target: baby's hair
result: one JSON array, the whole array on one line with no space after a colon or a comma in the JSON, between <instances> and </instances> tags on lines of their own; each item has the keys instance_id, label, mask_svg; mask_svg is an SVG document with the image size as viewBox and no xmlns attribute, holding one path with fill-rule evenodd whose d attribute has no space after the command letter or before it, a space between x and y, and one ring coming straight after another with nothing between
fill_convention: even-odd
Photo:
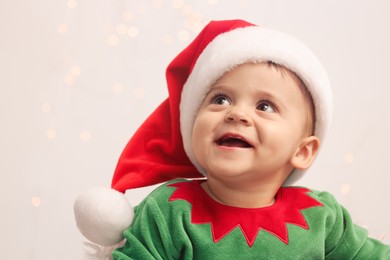
<instances>
[{"instance_id":1,"label":"baby's hair","mask_svg":"<svg viewBox=\"0 0 390 260\"><path fill-rule=\"evenodd\" d=\"M293 78L293 79L298 85L303 95L305 103L305 105L307 109L307 129L306 134L310 136L314 135L315 125L315 117L316 119L314 103L311 94L303 81L296 73L282 65L276 63L272 61L266 61L267 65L268 65L273 68L280 72L283 75L287 75Z\"/></svg>"}]
</instances>

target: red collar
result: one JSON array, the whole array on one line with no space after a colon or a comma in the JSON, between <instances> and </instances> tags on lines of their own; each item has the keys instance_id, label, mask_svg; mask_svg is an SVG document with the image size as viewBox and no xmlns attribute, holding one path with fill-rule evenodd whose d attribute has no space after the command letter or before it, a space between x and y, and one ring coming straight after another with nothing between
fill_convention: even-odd
<instances>
[{"instance_id":1,"label":"red collar","mask_svg":"<svg viewBox=\"0 0 390 260\"><path fill-rule=\"evenodd\" d=\"M169 201L182 200L189 202L192 206L191 222L194 224L201 224L210 223L214 242L216 243L238 226L240 228L249 246L252 247L259 231L262 229L272 234L288 245L288 235L287 224L292 224L305 229L310 229L301 211L305 209L324 205L306 194L311 190L305 188L291 187L288 188L284 187L280 188L275 198L275 203L269 207L250 209L252 208L241 208L224 205L217 202L208 195L200 185L201 181L191 181L187 182L180 182L168 185L177 188L170 197Z\"/></svg>"}]
</instances>

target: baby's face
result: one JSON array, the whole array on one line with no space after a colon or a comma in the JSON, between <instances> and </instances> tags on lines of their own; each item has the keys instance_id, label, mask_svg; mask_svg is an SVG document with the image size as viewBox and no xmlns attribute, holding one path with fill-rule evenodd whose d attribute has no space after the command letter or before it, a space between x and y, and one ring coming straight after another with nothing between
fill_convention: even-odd
<instances>
[{"instance_id":1,"label":"baby's face","mask_svg":"<svg viewBox=\"0 0 390 260\"><path fill-rule=\"evenodd\" d=\"M222 76L211 88L200 108L194 123L192 137L192 147L196 160L204 167L209 177L226 178L239 181L277 181L281 184L295 166L290 162L299 147L303 138L307 137L307 122L308 114L306 101L297 80L292 76L264 63L257 64L243 64Z\"/></svg>"}]
</instances>

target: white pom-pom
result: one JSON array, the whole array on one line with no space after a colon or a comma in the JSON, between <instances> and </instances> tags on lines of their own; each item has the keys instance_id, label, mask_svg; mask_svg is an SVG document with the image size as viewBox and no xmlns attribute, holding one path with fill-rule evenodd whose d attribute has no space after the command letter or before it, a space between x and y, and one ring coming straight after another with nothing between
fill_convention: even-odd
<instances>
[{"instance_id":1,"label":"white pom-pom","mask_svg":"<svg viewBox=\"0 0 390 260\"><path fill-rule=\"evenodd\" d=\"M133 209L126 198L123 194L110 188L96 187L97 188L92 188L79 195L74 204L74 210L77 227L84 236L92 242L104 246L111 246L117 244L123 240L123 231L131 225L134 214Z\"/></svg>"}]
</instances>

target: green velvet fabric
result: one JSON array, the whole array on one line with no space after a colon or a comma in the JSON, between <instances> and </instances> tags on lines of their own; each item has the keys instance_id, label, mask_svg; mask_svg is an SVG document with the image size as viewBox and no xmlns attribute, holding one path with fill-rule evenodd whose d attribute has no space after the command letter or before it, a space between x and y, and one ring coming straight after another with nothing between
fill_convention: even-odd
<instances>
[{"instance_id":1,"label":"green velvet fabric","mask_svg":"<svg viewBox=\"0 0 390 260\"><path fill-rule=\"evenodd\" d=\"M305 229L299 226L287 223L288 235L288 243L283 242L280 238L264 230L260 230L252 246L249 246L241 229L237 227L217 242L214 242L210 223L198 224L191 223L191 212L192 206L187 200L180 200L168 201L176 188L168 184L163 185L151 193L140 205L135 208L135 216L133 224L124 232L127 244L113 252L113 258L118 260L133 259L139 260L158 259L277 259L390 259L390 246L383 244L376 240L367 237L367 231L353 224L350 215L329 193L312 191L307 194L324 205L301 210L309 228Z\"/></svg>"}]
</instances>

